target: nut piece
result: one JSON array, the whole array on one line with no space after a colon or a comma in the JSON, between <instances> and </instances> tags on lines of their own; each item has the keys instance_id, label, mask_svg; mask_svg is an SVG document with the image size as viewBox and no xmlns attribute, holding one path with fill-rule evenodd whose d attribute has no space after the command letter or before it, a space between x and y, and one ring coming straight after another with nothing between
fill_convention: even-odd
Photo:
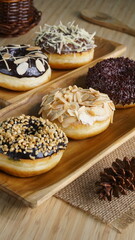
<instances>
[{"instance_id":1,"label":"nut piece","mask_svg":"<svg viewBox=\"0 0 135 240\"><path fill-rule=\"evenodd\" d=\"M38 59L36 61L36 65L37 69L41 72L45 71L45 67L44 67L42 62Z\"/></svg>"},{"instance_id":2,"label":"nut piece","mask_svg":"<svg viewBox=\"0 0 135 240\"><path fill-rule=\"evenodd\" d=\"M3 56L4 59L9 59L11 56L11 54L7 53L6 52Z\"/></svg>"},{"instance_id":3,"label":"nut piece","mask_svg":"<svg viewBox=\"0 0 135 240\"><path fill-rule=\"evenodd\" d=\"M26 50L28 51L41 50L41 48L37 46L30 46L32 47L28 47Z\"/></svg>"},{"instance_id":4,"label":"nut piece","mask_svg":"<svg viewBox=\"0 0 135 240\"><path fill-rule=\"evenodd\" d=\"M16 68L18 74L21 75L25 74L25 73L28 69L28 63L26 62L24 62L17 66L17 70Z\"/></svg>"},{"instance_id":5,"label":"nut piece","mask_svg":"<svg viewBox=\"0 0 135 240\"><path fill-rule=\"evenodd\" d=\"M24 58L20 58L14 61L15 64L18 64L28 61L28 57L22 57Z\"/></svg>"}]
</instances>

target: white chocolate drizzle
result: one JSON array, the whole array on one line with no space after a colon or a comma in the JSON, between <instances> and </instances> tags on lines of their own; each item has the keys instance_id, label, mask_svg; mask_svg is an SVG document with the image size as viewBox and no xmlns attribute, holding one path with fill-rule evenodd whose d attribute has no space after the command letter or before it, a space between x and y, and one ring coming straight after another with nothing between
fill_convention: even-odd
<instances>
[{"instance_id":1,"label":"white chocolate drizzle","mask_svg":"<svg viewBox=\"0 0 135 240\"><path fill-rule=\"evenodd\" d=\"M95 32L91 34L86 31L85 29L81 28L78 27L78 25L74 25L74 22L71 23L70 21L67 25L68 26L63 25L60 21L60 23L58 26L54 25L52 26L45 24L43 28L40 27L40 32L37 32L38 35L35 42L37 46L38 45L39 45L47 52L49 51L48 48L53 48L56 53L60 54L63 52L61 51L74 52L81 52L86 51L92 48L95 48L96 46L94 42L94 40ZM66 51L65 49L66 47Z\"/></svg>"}]
</instances>

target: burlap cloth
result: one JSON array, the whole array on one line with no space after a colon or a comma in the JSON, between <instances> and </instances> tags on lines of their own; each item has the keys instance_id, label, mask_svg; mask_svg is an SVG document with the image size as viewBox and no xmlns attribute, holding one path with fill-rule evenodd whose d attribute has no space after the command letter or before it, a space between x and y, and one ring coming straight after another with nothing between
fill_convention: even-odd
<instances>
[{"instance_id":1,"label":"burlap cloth","mask_svg":"<svg viewBox=\"0 0 135 240\"><path fill-rule=\"evenodd\" d=\"M76 207L84 211L119 231L120 232L127 227L129 223L135 221L135 192L128 191L128 195L121 195L120 198L114 198L111 202L99 200L97 195L95 192L95 182L100 179L99 175L103 168L111 166L111 164L117 157L121 159L125 156L130 157L135 156L135 136L134 136L115 150L106 156L69 185L64 188L58 192L55 196L61 199L75 207Z\"/></svg>"}]
</instances>

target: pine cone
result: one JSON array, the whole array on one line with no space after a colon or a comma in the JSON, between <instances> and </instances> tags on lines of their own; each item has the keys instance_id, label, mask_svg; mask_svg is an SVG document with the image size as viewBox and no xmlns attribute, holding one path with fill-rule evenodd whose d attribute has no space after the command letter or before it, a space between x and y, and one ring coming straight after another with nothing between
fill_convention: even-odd
<instances>
[{"instance_id":1,"label":"pine cone","mask_svg":"<svg viewBox=\"0 0 135 240\"><path fill-rule=\"evenodd\" d=\"M134 191L135 189L135 157L133 157L130 159L126 157L125 156L123 160L117 159L113 162L111 167L110 168L106 168L103 170L105 171L100 173L100 181L96 182L96 186L98 187L97 192L98 196L99 194L99 199L103 200L107 200L111 201L112 200L112 196L117 197L119 197L120 194L126 195L128 190Z\"/></svg>"}]
</instances>

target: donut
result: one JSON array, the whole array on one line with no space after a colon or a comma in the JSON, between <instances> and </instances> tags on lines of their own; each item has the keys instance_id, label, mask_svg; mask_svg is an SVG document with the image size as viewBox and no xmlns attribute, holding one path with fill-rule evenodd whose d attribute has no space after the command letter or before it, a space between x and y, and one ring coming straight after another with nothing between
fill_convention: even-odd
<instances>
[{"instance_id":1,"label":"donut","mask_svg":"<svg viewBox=\"0 0 135 240\"><path fill-rule=\"evenodd\" d=\"M50 67L48 63L48 60L46 55L42 53L41 49L38 47L27 45L8 45L6 46L0 47L0 87L3 87L11 90L20 91L24 91L32 89L50 80L51 76L51 71Z\"/></svg>"},{"instance_id":2,"label":"donut","mask_svg":"<svg viewBox=\"0 0 135 240\"><path fill-rule=\"evenodd\" d=\"M43 118L47 118L51 121L57 124L65 133L69 138L74 139L83 139L91 137L100 133L104 131L109 125L113 120L113 116L115 108L113 102L109 99L108 95L99 92L93 89L84 89L75 85L74 86L70 86L66 88L61 89L57 89L51 92L43 97L39 114L41 114Z\"/></svg>"},{"instance_id":3,"label":"donut","mask_svg":"<svg viewBox=\"0 0 135 240\"><path fill-rule=\"evenodd\" d=\"M117 109L118 108L123 108L134 107L135 105L135 61L128 58L120 57L118 58L111 58L101 61L91 68L89 68L86 78L86 84L87 88L93 88L108 95L110 98L114 103Z\"/></svg>"},{"instance_id":4,"label":"donut","mask_svg":"<svg viewBox=\"0 0 135 240\"><path fill-rule=\"evenodd\" d=\"M23 115L16 117L12 117L0 123L0 170L17 177L29 177L41 174L48 171L57 165L60 160L67 146L68 140L65 134L62 130L58 128L56 124L51 123L48 119L38 118L34 116L27 116L23 114Z\"/></svg>"},{"instance_id":5,"label":"donut","mask_svg":"<svg viewBox=\"0 0 135 240\"><path fill-rule=\"evenodd\" d=\"M78 25L74 25L74 23L68 23L67 26L64 25L60 22L61 23L57 26L52 26L45 24L42 30L41 28L35 41L35 45L40 46L42 50L43 51L47 54L49 61L50 66L55 69L71 69L79 67L84 65L88 63L93 59L94 53L94 49L96 46L94 43L94 37L95 33L91 34L86 31L83 29L78 27Z\"/></svg>"}]
</instances>

